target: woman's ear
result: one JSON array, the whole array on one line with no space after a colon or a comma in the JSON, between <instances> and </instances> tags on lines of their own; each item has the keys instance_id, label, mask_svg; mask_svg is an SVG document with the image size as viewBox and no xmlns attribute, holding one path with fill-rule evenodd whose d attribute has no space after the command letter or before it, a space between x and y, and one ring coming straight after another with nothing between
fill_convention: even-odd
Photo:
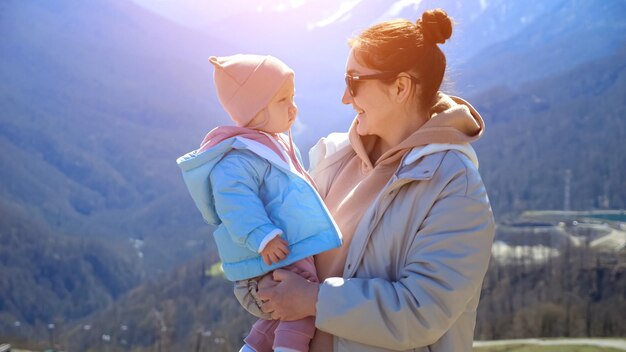
<instances>
[{"instance_id":1,"label":"woman's ear","mask_svg":"<svg viewBox=\"0 0 626 352\"><path fill-rule=\"evenodd\" d=\"M414 94L414 87L417 87L413 83L412 79L410 77L403 75L399 75L394 84L395 96L398 103L403 103L409 100Z\"/></svg>"}]
</instances>

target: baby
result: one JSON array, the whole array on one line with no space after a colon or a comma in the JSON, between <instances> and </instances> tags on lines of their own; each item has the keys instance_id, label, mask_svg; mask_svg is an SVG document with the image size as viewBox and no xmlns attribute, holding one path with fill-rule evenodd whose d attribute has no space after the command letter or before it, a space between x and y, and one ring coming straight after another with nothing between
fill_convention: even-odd
<instances>
[{"instance_id":1,"label":"baby","mask_svg":"<svg viewBox=\"0 0 626 352\"><path fill-rule=\"evenodd\" d=\"M212 57L208 59L215 67L214 80L219 101L237 126L219 126L209 132L198 149L180 157L177 161L183 172L183 177L195 203L207 222L217 226L214 235L225 275L230 280L251 287L265 274L277 268L291 270L313 281L318 281L312 255L341 246L341 234L316 190L310 177L302 166L299 153L292 140L290 130L298 112L294 101L295 87L294 71L276 57L255 55L235 55L228 57ZM314 316L300 320L284 322L260 319L253 326L241 351L306 351L315 331Z\"/></svg>"}]
</instances>

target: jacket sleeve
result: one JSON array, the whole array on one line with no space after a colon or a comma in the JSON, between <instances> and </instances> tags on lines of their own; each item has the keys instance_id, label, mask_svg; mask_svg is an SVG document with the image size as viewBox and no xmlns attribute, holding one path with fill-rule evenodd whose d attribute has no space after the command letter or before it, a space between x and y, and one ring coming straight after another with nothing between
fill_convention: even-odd
<instances>
[{"instance_id":1,"label":"jacket sleeve","mask_svg":"<svg viewBox=\"0 0 626 352\"><path fill-rule=\"evenodd\" d=\"M482 197L469 196L464 192L453 192L436 201L416 233L408 250L408 255L397 282L378 278L329 278L321 285L318 297L316 325L319 329L355 342L397 350L416 348L433 344L449 329L466 309L469 301L479 293L488 264L495 227L493 218L484 188L480 182Z\"/></svg>"},{"instance_id":2,"label":"jacket sleeve","mask_svg":"<svg viewBox=\"0 0 626 352\"><path fill-rule=\"evenodd\" d=\"M209 176L212 188L216 212L235 243L244 245L254 252L258 252L262 242L266 235L282 231L271 222L259 197L259 189L268 166L262 161L253 159L242 152L232 151L227 154L214 168Z\"/></svg>"}]
</instances>

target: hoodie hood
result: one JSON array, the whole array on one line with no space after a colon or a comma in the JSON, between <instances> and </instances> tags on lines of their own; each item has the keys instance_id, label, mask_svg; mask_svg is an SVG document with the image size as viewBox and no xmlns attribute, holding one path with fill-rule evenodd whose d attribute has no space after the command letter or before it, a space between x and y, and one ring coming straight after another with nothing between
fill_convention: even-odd
<instances>
[{"instance_id":1,"label":"hoodie hood","mask_svg":"<svg viewBox=\"0 0 626 352\"><path fill-rule=\"evenodd\" d=\"M268 134L254 129L235 126L218 126L209 132L204 138L198 151L199 154L227 139L239 136L248 139L256 141L270 148L285 161L288 161L278 148L278 146L272 141L272 137ZM273 138L279 138L278 136Z\"/></svg>"},{"instance_id":2,"label":"hoodie hood","mask_svg":"<svg viewBox=\"0 0 626 352\"><path fill-rule=\"evenodd\" d=\"M369 154L373 147L377 137L373 136L360 136L356 130L357 119L353 121L349 134L350 143L358 157L362 160L363 166L366 170L389 164L394 164L410 150L416 148L434 144L441 145L436 148L421 149L421 154L430 151L435 152L445 150L441 149L442 145L465 145L478 139L484 130L484 121L475 109L467 102L461 98L440 94L437 104L433 107L431 118L423 125L399 144L384 153L374 164L370 161ZM476 160L475 155L472 159Z\"/></svg>"},{"instance_id":3,"label":"hoodie hood","mask_svg":"<svg viewBox=\"0 0 626 352\"><path fill-rule=\"evenodd\" d=\"M427 155L446 150L458 150L467 156L477 168L478 162L475 152L469 143L479 139L484 132L485 124L479 113L466 101L458 97L441 94L439 100L431 111L431 119L399 145L386 153L380 158L379 162L399 151L404 151L401 155L407 154L403 162L403 166L414 162ZM332 133L320 140L309 152L310 172L324 168L342 159L345 154L354 150L366 167L373 167L367 155L368 139L357 135L354 121L349 132L339 133ZM412 150L407 153L407 148Z\"/></svg>"}]
</instances>

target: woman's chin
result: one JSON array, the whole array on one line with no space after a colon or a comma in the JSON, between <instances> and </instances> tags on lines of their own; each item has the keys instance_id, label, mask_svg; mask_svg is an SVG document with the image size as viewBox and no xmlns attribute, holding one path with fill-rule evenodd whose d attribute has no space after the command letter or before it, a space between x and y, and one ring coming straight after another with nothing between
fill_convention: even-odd
<instances>
[{"instance_id":1,"label":"woman's chin","mask_svg":"<svg viewBox=\"0 0 626 352\"><path fill-rule=\"evenodd\" d=\"M357 124L356 129L357 133L361 136L365 136L369 134L368 133L365 125L362 121L358 121Z\"/></svg>"}]
</instances>

